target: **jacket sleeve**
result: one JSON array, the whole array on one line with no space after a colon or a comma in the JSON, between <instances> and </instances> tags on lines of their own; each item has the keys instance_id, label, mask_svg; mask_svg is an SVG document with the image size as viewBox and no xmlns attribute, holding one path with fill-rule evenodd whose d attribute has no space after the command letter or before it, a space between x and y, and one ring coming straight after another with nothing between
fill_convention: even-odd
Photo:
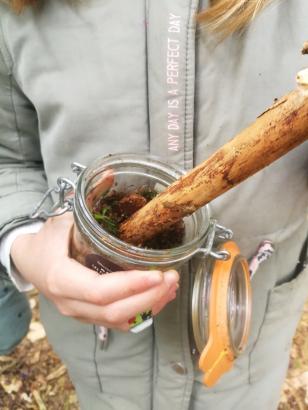
<instances>
[{"instance_id":1,"label":"jacket sleeve","mask_svg":"<svg viewBox=\"0 0 308 410\"><path fill-rule=\"evenodd\" d=\"M40 150L38 127L38 121L35 109L16 82L13 73L13 65L1 34L1 21L0 24L0 240L2 235L15 227L29 222L29 215L40 200L47 187Z\"/></svg>"}]
</instances>

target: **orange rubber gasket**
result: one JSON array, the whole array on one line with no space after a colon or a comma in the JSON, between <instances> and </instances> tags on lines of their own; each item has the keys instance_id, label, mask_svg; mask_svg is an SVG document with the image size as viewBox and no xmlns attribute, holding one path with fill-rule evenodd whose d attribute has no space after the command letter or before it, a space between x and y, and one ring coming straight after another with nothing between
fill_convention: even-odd
<instances>
[{"instance_id":1,"label":"orange rubber gasket","mask_svg":"<svg viewBox=\"0 0 308 410\"><path fill-rule=\"evenodd\" d=\"M207 344L201 354L199 361L199 367L205 374L203 381L205 385L210 387L214 385L223 374L232 368L236 355L232 346L229 335L227 305L229 284L233 265L236 260L241 257L240 262L242 266L246 283L248 305L247 308L246 322L243 336L241 342L241 346L245 345L248 337L251 312L251 292L249 268L247 260L240 255L240 250L234 241L229 241L222 244L220 247L229 252L230 257L227 261L219 260L214 263L209 301L209 336Z\"/></svg>"}]
</instances>

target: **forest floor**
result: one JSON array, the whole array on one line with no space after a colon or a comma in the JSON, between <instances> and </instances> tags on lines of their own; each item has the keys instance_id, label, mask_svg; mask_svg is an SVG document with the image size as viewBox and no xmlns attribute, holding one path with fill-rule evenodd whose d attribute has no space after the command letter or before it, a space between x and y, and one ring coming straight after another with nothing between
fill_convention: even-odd
<instances>
[{"instance_id":1,"label":"forest floor","mask_svg":"<svg viewBox=\"0 0 308 410\"><path fill-rule=\"evenodd\" d=\"M77 399L72 385L68 377L65 367L51 349L46 339L44 330L39 320L38 305L38 299L36 294L32 293L29 298L33 311L33 317L29 333L23 341L10 356L0 356L0 410L79 410ZM280 404L278 410L303 410L308 409L308 300L307 302L294 339L290 357L289 371L283 387Z\"/></svg>"}]
</instances>

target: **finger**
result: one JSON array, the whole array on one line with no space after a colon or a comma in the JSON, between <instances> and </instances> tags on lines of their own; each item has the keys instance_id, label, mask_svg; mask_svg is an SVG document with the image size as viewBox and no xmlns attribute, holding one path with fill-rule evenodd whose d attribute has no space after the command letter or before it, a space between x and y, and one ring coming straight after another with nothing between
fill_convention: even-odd
<instances>
[{"instance_id":1,"label":"finger","mask_svg":"<svg viewBox=\"0 0 308 410\"><path fill-rule=\"evenodd\" d=\"M115 324L119 324L123 322L128 321L135 316L140 313L150 310L160 301L165 298L170 299L170 294L169 297L170 287L165 283L158 286L150 289L142 293L137 294L110 304L104 307L104 315L111 321Z\"/></svg>"},{"instance_id":2,"label":"finger","mask_svg":"<svg viewBox=\"0 0 308 410\"><path fill-rule=\"evenodd\" d=\"M99 179L94 185L89 193L87 193L86 203L89 208L92 209L95 204L100 197L106 192L110 189L113 184L114 180L114 176L112 168L103 172Z\"/></svg>"},{"instance_id":3,"label":"finger","mask_svg":"<svg viewBox=\"0 0 308 410\"><path fill-rule=\"evenodd\" d=\"M59 311L63 316L72 317L84 323L89 324L94 324L99 326L103 326L109 328L114 328L126 331L130 329L129 318L124 314L123 316L123 311L109 314L109 312L106 313L106 309L99 305L95 305L80 301L69 299L62 299L57 301L56 306Z\"/></svg>"},{"instance_id":4,"label":"finger","mask_svg":"<svg viewBox=\"0 0 308 410\"><path fill-rule=\"evenodd\" d=\"M75 316L74 319L75 319L85 324L93 324L98 326L102 326L107 328L111 328L125 332L127 332L130 330L130 326L128 322L124 322L118 325L112 327L110 323L110 325L108 325L104 323L98 323L90 321L89 320L82 317Z\"/></svg>"},{"instance_id":5,"label":"finger","mask_svg":"<svg viewBox=\"0 0 308 410\"><path fill-rule=\"evenodd\" d=\"M165 306L176 298L176 292L178 288L178 284L177 286L173 286L169 291L167 295L163 296L160 301L153 305L152 310L152 312L153 316L157 315Z\"/></svg>"},{"instance_id":6,"label":"finger","mask_svg":"<svg viewBox=\"0 0 308 410\"><path fill-rule=\"evenodd\" d=\"M106 321L108 320L105 317L101 318L102 310L100 305L96 306L81 302L69 299L67 300L62 300L61 303L56 303L60 306L58 308L61 313L66 316L70 316L84 323L91 323L96 325L116 328L123 331L127 331L131 328L126 318L124 322L117 324ZM152 310L153 316L157 315L165 306L168 302L169 303L176 298L176 292L178 288L178 285L172 286L167 295L163 296L161 300L157 304L153 306Z\"/></svg>"},{"instance_id":7,"label":"finger","mask_svg":"<svg viewBox=\"0 0 308 410\"><path fill-rule=\"evenodd\" d=\"M160 271L137 271L115 272L100 276L95 272L81 265L73 259L66 258L64 261L59 261L53 265L48 273L49 281L49 287L52 294L59 297L70 298L96 304L105 305L130 296L143 292L148 289L169 280L172 284L178 280L178 274L173 271L165 277Z\"/></svg>"},{"instance_id":8,"label":"finger","mask_svg":"<svg viewBox=\"0 0 308 410\"><path fill-rule=\"evenodd\" d=\"M45 223L44 230L40 231L41 241L44 241L44 236L46 236L46 243L48 243L48 247L46 247L46 252L50 252L50 249L52 249L58 258L67 257L69 253L69 249L71 238L71 232L74 221L72 213L66 213L66 214L48 219Z\"/></svg>"},{"instance_id":9,"label":"finger","mask_svg":"<svg viewBox=\"0 0 308 410\"><path fill-rule=\"evenodd\" d=\"M148 310L170 292L170 286L163 282L163 284L155 287L142 293L127 298L104 306L97 305L77 300L67 299L59 299L56 304L59 310L63 315L78 318L84 321L113 328L123 328L123 324L128 324L129 319L135 316L139 313Z\"/></svg>"}]
</instances>

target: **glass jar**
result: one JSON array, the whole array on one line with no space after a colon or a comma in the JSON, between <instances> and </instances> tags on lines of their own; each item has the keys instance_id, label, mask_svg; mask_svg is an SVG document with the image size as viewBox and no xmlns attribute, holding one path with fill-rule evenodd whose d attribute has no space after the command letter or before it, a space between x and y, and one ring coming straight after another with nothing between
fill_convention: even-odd
<instances>
[{"instance_id":1,"label":"glass jar","mask_svg":"<svg viewBox=\"0 0 308 410\"><path fill-rule=\"evenodd\" d=\"M185 231L182 245L170 249L156 250L138 247L124 242L107 232L103 227L98 224L87 206L87 197L93 188L106 172L111 171L113 176L112 190L128 193L137 191L140 187L147 186L159 193L181 176L183 172L152 157L135 154L119 154L98 159L90 166L84 169L79 176L76 185L73 210L75 223L72 236L71 251L71 256L84 265L102 273L106 273L118 270L143 269L158 269L164 271L172 268L177 269L194 255L204 243L210 227L209 207L205 206L193 214L184 218Z\"/></svg>"}]
</instances>

